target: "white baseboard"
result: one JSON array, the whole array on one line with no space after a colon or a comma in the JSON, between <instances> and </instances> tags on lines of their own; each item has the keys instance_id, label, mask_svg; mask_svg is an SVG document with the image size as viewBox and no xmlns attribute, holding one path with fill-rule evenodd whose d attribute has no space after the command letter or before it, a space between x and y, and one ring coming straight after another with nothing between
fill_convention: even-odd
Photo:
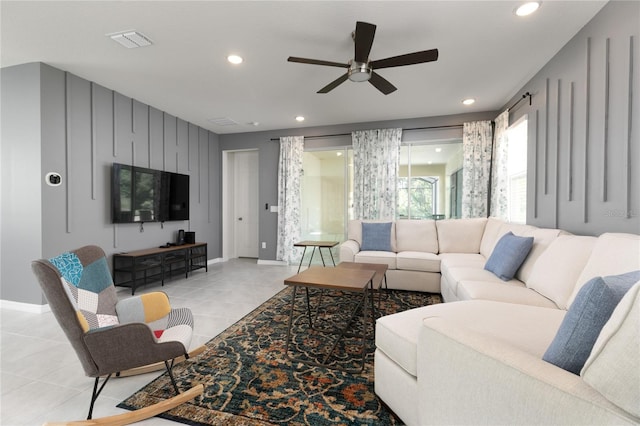
<instances>
[{"instance_id":1,"label":"white baseboard","mask_svg":"<svg viewBox=\"0 0 640 426\"><path fill-rule=\"evenodd\" d=\"M39 305L27 303L18 302L6 300L0 300L0 308L12 310L33 313L43 313L50 312L51 310L48 304L43 305Z\"/></svg>"},{"instance_id":2,"label":"white baseboard","mask_svg":"<svg viewBox=\"0 0 640 426\"><path fill-rule=\"evenodd\" d=\"M257 263L259 265L263 265L282 266L289 266L288 262L283 261L269 260L265 260L259 259Z\"/></svg>"},{"instance_id":3,"label":"white baseboard","mask_svg":"<svg viewBox=\"0 0 640 426\"><path fill-rule=\"evenodd\" d=\"M215 259L209 259L207 262L208 265L211 265L217 263L225 262L229 259L223 258L217 258Z\"/></svg>"}]
</instances>

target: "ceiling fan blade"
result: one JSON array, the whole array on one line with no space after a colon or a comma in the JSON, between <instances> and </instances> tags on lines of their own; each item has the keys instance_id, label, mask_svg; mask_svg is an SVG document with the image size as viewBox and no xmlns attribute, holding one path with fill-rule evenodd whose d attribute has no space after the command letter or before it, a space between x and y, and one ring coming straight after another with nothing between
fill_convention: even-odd
<instances>
[{"instance_id":1,"label":"ceiling fan blade","mask_svg":"<svg viewBox=\"0 0 640 426\"><path fill-rule=\"evenodd\" d=\"M387 95L397 90L397 88L388 81L382 77L378 74L372 71L369 81L371 84L384 94Z\"/></svg>"},{"instance_id":2,"label":"ceiling fan blade","mask_svg":"<svg viewBox=\"0 0 640 426\"><path fill-rule=\"evenodd\" d=\"M327 93L335 88L347 80L348 76L348 73L345 73L345 74L341 76L337 79L330 83L326 86L319 90L317 93Z\"/></svg>"},{"instance_id":3,"label":"ceiling fan blade","mask_svg":"<svg viewBox=\"0 0 640 426\"><path fill-rule=\"evenodd\" d=\"M438 60L438 49L433 49L417 52L396 56L374 61L371 61L370 65L373 69L377 69L410 65L434 61Z\"/></svg>"},{"instance_id":4,"label":"ceiling fan blade","mask_svg":"<svg viewBox=\"0 0 640 426\"><path fill-rule=\"evenodd\" d=\"M374 39L376 29L376 25L359 21L356 23L355 38L354 36L355 50L354 61L364 63L368 62L369 56Z\"/></svg>"},{"instance_id":5,"label":"ceiling fan blade","mask_svg":"<svg viewBox=\"0 0 640 426\"><path fill-rule=\"evenodd\" d=\"M294 57L290 56L286 61L300 63L317 65L330 66L344 68L349 68L349 64L340 63L328 61L311 59L306 58Z\"/></svg>"}]
</instances>

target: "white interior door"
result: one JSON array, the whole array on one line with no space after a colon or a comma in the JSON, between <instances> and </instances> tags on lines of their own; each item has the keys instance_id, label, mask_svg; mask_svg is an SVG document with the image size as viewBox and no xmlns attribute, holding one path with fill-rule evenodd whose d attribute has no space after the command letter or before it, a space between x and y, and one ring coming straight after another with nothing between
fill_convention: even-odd
<instances>
[{"instance_id":1,"label":"white interior door","mask_svg":"<svg viewBox=\"0 0 640 426\"><path fill-rule=\"evenodd\" d=\"M239 151L234 154L234 177L233 181L234 217L233 216L236 254L239 257L243 257L258 258L259 254L258 215L258 151Z\"/></svg>"}]
</instances>

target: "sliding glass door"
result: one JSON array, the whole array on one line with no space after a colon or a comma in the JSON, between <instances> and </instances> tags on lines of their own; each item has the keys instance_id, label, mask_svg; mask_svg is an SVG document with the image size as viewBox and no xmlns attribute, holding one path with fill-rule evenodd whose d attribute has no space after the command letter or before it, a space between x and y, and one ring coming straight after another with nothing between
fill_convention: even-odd
<instances>
[{"instance_id":1,"label":"sliding glass door","mask_svg":"<svg viewBox=\"0 0 640 426\"><path fill-rule=\"evenodd\" d=\"M399 177L397 185L398 197L398 218L419 219L441 219L459 216L459 192L462 170L462 141L457 139L433 142L403 144L401 148ZM350 146L324 150L309 150L304 152L303 159L301 214L301 236L302 240L333 241L346 241L347 223L353 216L353 152ZM320 257L316 256L314 263L320 262Z\"/></svg>"},{"instance_id":2,"label":"sliding glass door","mask_svg":"<svg viewBox=\"0 0 640 426\"><path fill-rule=\"evenodd\" d=\"M415 219L442 219L456 216L456 194L458 183L457 178L462 166L462 144L460 140L453 140L425 143L417 143L403 144L401 148L399 177L398 178L398 218Z\"/></svg>"},{"instance_id":3,"label":"sliding glass door","mask_svg":"<svg viewBox=\"0 0 640 426\"><path fill-rule=\"evenodd\" d=\"M303 158L302 196L301 207L301 230L302 239L308 240L331 241L343 242L346 238L346 226L351 210L353 189L352 168L352 150L347 148L339 148L330 150L314 151L305 151Z\"/></svg>"}]
</instances>

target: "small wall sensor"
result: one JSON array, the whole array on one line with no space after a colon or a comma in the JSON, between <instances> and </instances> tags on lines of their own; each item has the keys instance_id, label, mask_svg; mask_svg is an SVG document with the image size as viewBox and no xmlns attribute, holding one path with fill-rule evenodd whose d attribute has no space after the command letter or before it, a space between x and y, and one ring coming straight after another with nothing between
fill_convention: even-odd
<instances>
[{"instance_id":1,"label":"small wall sensor","mask_svg":"<svg viewBox=\"0 0 640 426\"><path fill-rule=\"evenodd\" d=\"M60 186L62 182L61 174L57 172L50 172L46 174L45 181L47 185L57 187L55 186Z\"/></svg>"}]
</instances>

